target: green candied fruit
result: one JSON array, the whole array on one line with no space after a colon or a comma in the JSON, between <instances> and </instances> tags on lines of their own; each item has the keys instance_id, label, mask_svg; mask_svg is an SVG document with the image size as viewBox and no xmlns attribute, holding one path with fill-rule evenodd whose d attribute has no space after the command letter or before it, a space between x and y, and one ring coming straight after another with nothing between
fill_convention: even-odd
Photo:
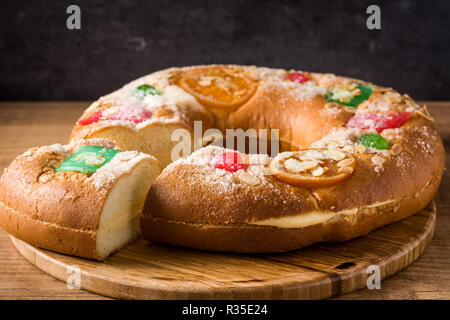
<instances>
[{"instance_id":1,"label":"green candied fruit","mask_svg":"<svg viewBox=\"0 0 450 320\"><path fill-rule=\"evenodd\" d=\"M325 99L330 102L333 102L341 104L352 107L357 107L363 102L369 99L373 91L373 86L368 86L360 84L353 89L336 90L336 88L334 88L325 95ZM351 91L358 89L362 92L359 95L353 96Z\"/></svg>"},{"instance_id":2,"label":"green candied fruit","mask_svg":"<svg viewBox=\"0 0 450 320\"><path fill-rule=\"evenodd\" d=\"M64 160L61 164L56 170L56 172L69 171L75 171L80 172L84 174L88 174L93 173L111 160L116 154L120 152L119 150L112 149L99 146L80 146L76 152Z\"/></svg>"},{"instance_id":3,"label":"green candied fruit","mask_svg":"<svg viewBox=\"0 0 450 320\"><path fill-rule=\"evenodd\" d=\"M375 133L368 133L370 134L365 134L361 135L357 141L357 144L363 145L365 147L379 150L383 150L388 149L389 145L389 142L384 138L380 135Z\"/></svg>"},{"instance_id":4,"label":"green candied fruit","mask_svg":"<svg viewBox=\"0 0 450 320\"><path fill-rule=\"evenodd\" d=\"M138 86L135 90L133 95L137 98L142 99L143 99L148 95L160 95L163 93L162 92L158 90L155 86L146 84L145 84Z\"/></svg>"}]
</instances>

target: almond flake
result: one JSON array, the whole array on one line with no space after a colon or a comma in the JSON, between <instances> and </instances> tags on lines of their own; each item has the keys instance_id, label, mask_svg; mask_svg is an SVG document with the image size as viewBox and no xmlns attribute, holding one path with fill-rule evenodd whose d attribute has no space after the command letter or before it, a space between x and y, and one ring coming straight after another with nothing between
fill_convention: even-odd
<instances>
[{"instance_id":1,"label":"almond flake","mask_svg":"<svg viewBox=\"0 0 450 320\"><path fill-rule=\"evenodd\" d=\"M349 166L353 164L354 160L353 158L347 158L343 160L342 160L339 162L337 164L338 167L342 167Z\"/></svg>"},{"instance_id":2,"label":"almond flake","mask_svg":"<svg viewBox=\"0 0 450 320\"><path fill-rule=\"evenodd\" d=\"M202 76L200 81L198 81L198 84L202 86L210 86L212 81L213 79L214 81L214 77L206 76Z\"/></svg>"},{"instance_id":3,"label":"almond flake","mask_svg":"<svg viewBox=\"0 0 450 320\"><path fill-rule=\"evenodd\" d=\"M338 173L343 173L347 175L348 175L352 174L353 170L353 168L351 167L346 166L344 167L339 168Z\"/></svg>"},{"instance_id":4,"label":"almond flake","mask_svg":"<svg viewBox=\"0 0 450 320\"><path fill-rule=\"evenodd\" d=\"M339 107L340 106L336 103L332 102L327 102L329 103L326 103L324 107L327 109L331 109Z\"/></svg>"},{"instance_id":5,"label":"almond flake","mask_svg":"<svg viewBox=\"0 0 450 320\"><path fill-rule=\"evenodd\" d=\"M47 173L45 173L39 176L39 181L45 183L49 181L50 179L50 175Z\"/></svg>"},{"instance_id":6,"label":"almond flake","mask_svg":"<svg viewBox=\"0 0 450 320\"><path fill-rule=\"evenodd\" d=\"M362 93L360 89L358 88L354 90L353 89L352 94L353 96L357 96L361 94Z\"/></svg>"},{"instance_id":7,"label":"almond flake","mask_svg":"<svg viewBox=\"0 0 450 320\"><path fill-rule=\"evenodd\" d=\"M434 122L434 119L430 116L429 116L424 113L420 111L417 111L417 114L422 117L429 121Z\"/></svg>"},{"instance_id":8,"label":"almond flake","mask_svg":"<svg viewBox=\"0 0 450 320\"><path fill-rule=\"evenodd\" d=\"M355 150L359 153L363 153L367 150L366 149L363 145L359 145L359 144L355 146Z\"/></svg>"},{"instance_id":9,"label":"almond flake","mask_svg":"<svg viewBox=\"0 0 450 320\"><path fill-rule=\"evenodd\" d=\"M316 160L303 161L301 162L292 158L288 159L284 163L285 168L289 171L296 173L308 170L314 168L318 165L318 161Z\"/></svg>"},{"instance_id":10,"label":"almond flake","mask_svg":"<svg viewBox=\"0 0 450 320\"><path fill-rule=\"evenodd\" d=\"M374 155L376 156L373 156L371 160L372 162L373 163L378 166L383 164L385 160L386 159L384 159L381 157Z\"/></svg>"},{"instance_id":11,"label":"almond flake","mask_svg":"<svg viewBox=\"0 0 450 320\"><path fill-rule=\"evenodd\" d=\"M345 158L345 153L336 149L331 149L326 151L325 150L326 155L333 160L338 161L339 161Z\"/></svg>"},{"instance_id":12,"label":"almond flake","mask_svg":"<svg viewBox=\"0 0 450 320\"><path fill-rule=\"evenodd\" d=\"M104 163L105 162L105 158L102 154L98 155L92 152L87 152L77 156L76 159L78 161L84 161L87 165L98 166Z\"/></svg>"},{"instance_id":13,"label":"almond flake","mask_svg":"<svg viewBox=\"0 0 450 320\"><path fill-rule=\"evenodd\" d=\"M391 151L390 151L392 155L397 155L401 153L403 149L399 144L394 144L391 149Z\"/></svg>"},{"instance_id":14,"label":"almond flake","mask_svg":"<svg viewBox=\"0 0 450 320\"><path fill-rule=\"evenodd\" d=\"M240 173L237 177L239 181L250 185L256 185L260 183L261 182L259 178L255 176L250 174L247 172L242 172L244 173Z\"/></svg>"},{"instance_id":15,"label":"almond flake","mask_svg":"<svg viewBox=\"0 0 450 320\"><path fill-rule=\"evenodd\" d=\"M317 168L312 171L312 175L316 177L319 176L321 176L324 172L324 171L323 167L319 167Z\"/></svg>"},{"instance_id":16,"label":"almond flake","mask_svg":"<svg viewBox=\"0 0 450 320\"><path fill-rule=\"evenodd\" d=\"M343 148L344 151L348 152L352 151L352 146L350 145L345 145Z\"/></svg>"}]
</instances>

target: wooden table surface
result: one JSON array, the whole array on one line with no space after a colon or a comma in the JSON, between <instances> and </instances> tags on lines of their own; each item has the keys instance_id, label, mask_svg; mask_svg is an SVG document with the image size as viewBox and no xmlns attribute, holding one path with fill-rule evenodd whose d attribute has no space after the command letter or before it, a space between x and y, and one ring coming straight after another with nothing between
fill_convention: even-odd
<instances>
[{"instance_id":1,"label":"wooden table surface","mask_svg":"<svg viewBox=\"0 0 450 320\"><path fill-rule=\"evenodd\" d=\"M365 289L336 298L339 299L450 299L450 173L446 170L438 193L435 199L437 207L437 223L434 237L430 245L423 255L412 265L381 283L381 290L371 290ZM0 148L0 169L4 168L18 155L24 152L27 148L55 143L65 143L75 122L89 103L85 102L0 102L0 136L2 140ZM67 288L65 283L53 278L26 261L16 250L11 243L7 233L0 229L0 299L105 299L107 298L82 290L71 290ZM447 151L447 168L450 161L450 102L423 102L427 105L436 122L439 129Z\"/></svg>"}]
</instances>

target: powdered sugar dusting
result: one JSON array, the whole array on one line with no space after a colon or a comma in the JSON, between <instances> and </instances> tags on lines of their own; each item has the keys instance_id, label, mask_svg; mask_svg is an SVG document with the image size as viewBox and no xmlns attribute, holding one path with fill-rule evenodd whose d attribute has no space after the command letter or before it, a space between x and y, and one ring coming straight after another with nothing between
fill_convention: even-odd
<instances>
[{"instance_id":1,"label":"powdered sugar dusting","mask_svg":"<svg viewBox=\"0 0 450 320\"><path fill-rule=\"evenodd\" d=\"M121 175L131 171L142 159L151 159L157 161L153 156L136 151L125 151L116 154L110 161L100 168L84 181L89 181L99 190L105 192ZM31 148L23 154L25 158L45 153L51 153L55 155L62 155L61 161L76 151L79 147L89 145L100 146L108 148L115 148L114 144L108 140L99 138L94 139L78 140L68 145L54 144L49 146L45 146L37 148Z\"/></svg>"},{"instance_id":2,"label":"powdered sugar dusting","mask_svg":"<svg viewBox=\"0 0 450 320\"><path fill-rule=\"evenodd\" d=\"M261 81L279 81L285 79L287 75L287 72L283 69L278 69L263 67L249 66L251 67L246 67L246 69L251 75L254 78Z\"/></svg>"},{"instance_id":3,"label":"powdered sugar dusting","mask_svg":"<svg viewBox=\"0 0 450 320\"><path fill-rule=\"evenodd\" d=\"M66 152L73 153L81 146L100 146L108 148L115 149L116 147L114 143L109 140L102 138L93 138L89 139L84 139L76 140L71 143L67 145L62 146Z\"/></svg>"},{"instance_id":4,"label":"powdered sugar dusting","mask_svg":"<svg viewBox=\"0 0 450 320\"><path fill-rule=\"evenodd\" d=\"M264 89L270 91L280 87L286 90L289 97L294 99L300 102L317 96L322 96L326 94L327 90L326 88L319 85L313 80L301 84L287 80L282 81L271 81L263 82L260 86ZM283 105L283 101L280 101L280 104Z\"/></svg>"},{"instance_id":5,"label":"powdered sugar dusting","mask_svg":"<svg viewBox=\"0 0 450 320\"><path fill-rule=\"evenodd\" d=\"M218 155L229 152L236 152L235 150L228 149L215 146L207 146L196 151L186 158L179 159L172 163L163 170L166 171L170 171L181 165L189 165L193 171L200 170L208 182L215 185L222 193L242 183L242 182L246 180L238 177L244 173L245 173L250 177L256 177L251 181L258 181L258 183L267 183L266 176L271 174L270 170L267 167L272 158L267 155L259 154L244 154L237 152L237 153L241 155L246 165L246 170L241 169L235 172L230 172L219 168L215 168L210 165L212 160Z\"/></svg>"},{"instance_id":6,"label":"powdered sugar dusting","mask_svg":"<svg viewBox=\"0 0 450 320\"><path fill-rule=\"evenodd\" d=\"M115 155L114 158L102 167L100 168L86 180L92 183L97 190L105 191L121 176L130 172L141 160L146 159L151 159L156 160L155 158L149 155L135 151L125 151Z\"/></svg>"},{"instance_id":7,"label":"powdered sugar dusting","mask_svg":"<svg viewBox=\"0 0 450 320\"><path fill-rule=\"evenodd\" d=\"M163 108L170 110L170 117L162 118L155 117L137 124L127 121L115 120L97 124L101 126L123 126L134 130L138 130L155 122L169 123L187 119L186 116L196 111L208 114L208 110L204 107L191 95L176 85L174 80L179 73L191 68L206 67L204 66L194 66L196 67L174 68L160 71L133 81L114 93L102 98L102 102L109 102L116 106L139 104L154 113ZM303 83L287 80L289 73L297 71L253 66L231 66L245 71L254 79L259 82L259 88L266 91L279 90L285 92L278 102L280 106L289 105L296 101L300 102L319 96L324 98L329 88L338 84L363 83L361 80L339 77L333 74L304 73L310 80ZM374 85L372 96L357 108L353 109L334 103L328 103L325 107L318 110L317 116L329 117L340 116L344 109L358 114L365 113L378 113L407 112L427 114L426 110L418 105L407 95L402 95L390 88L379 87ZM364 134L375 130L366 131L356 128L346 128L340 127L333 130L309 147L316 148L340 148L348 152L361 153L361 146L356 144L359 137ZM233 177L241 172L231 173L227 171L210 167L209 162L218 154L235 150L210 147L211 148L202 148L186 159L181 159L171 164L167 169L180 164L186 164L194 166L203 166L210 170L214 170L214 175L235 183ZM133 96L134 89L141 84L151 84L161 91L162 95L148 95L142 101ZM403 128L397 129L386 129L381 133L389 142L391 146L400 139ZM372 153L384 158L389 157L389 150L381 150L365 148L363 153ZM249 174L256 176L268 165L249 165L247 170ZM417 141L418 145L423 146L422 150L427 150L428 146L425 141ZM246 161L250 161L253 156L245 155ZM258 161L263 161L260 157Z\"/></svg>"},{"instance_id":8,"label":"powdered sugar dusting","mask_svg":"<svg viewBox=\"0 0 450 320\"><path fill-rule=\"evenodd\" d=\"M431 156L433 152L433 145L436 145L437 141L437 137L432 131L430 127L426 126L422 126L418 127L414 127L410 128L414 133L416 140L417 145L422 153Z\"/></svg>"},{"instance_id":9,"label":"powdered sugar dusting","mask_svg":"<svg viewBox=\"0 0 450 320\"><path fill-rule=\"evenodd\" d=\"M358 128L348 128L340 127L338 128L334 128L331 132L312 144L311 147L314 148L343 148L346 146L354 146L357 140L365 132Z\"/></svg>"},{"instance_id":10,"label":"powdered sugar dusting","mask_svg":"<svg viewBox=\"0 0 450 320\"><path fill-rule=\"evenodd\" d=\"M89 108L90 112L102 105L111 105L111 107L102 112L106 115L116 113L127 108L138 109L142 108L151 112L154 116L149 119L138 123L132 121L118 120L101 120L95 124L99 127L122 126L137 131L154 123L174 123L179 122L192 112L201 113L207 113L206 109L191 95L176 85L169 85L168 82L163 85L158 85L153 82L151 77L145 77L131 83L107 96L101 98L101 103L94 104ZM161 95L147 95L143 100L136 98L133 94L138 85L146 83L154 85L161 91ZM170 110L169 117L167 114L163 117L157 116L162 109ZM168 77L169 73L164 76Z\"/></svg>"},{"instance_id":11,"label":"powdered sugar dusting","mask_svg":"<svg viewBox=\"0 0 450 320\"><path fill-rule=\"evenodd\" d=\"M357 112L383 113L404 112L408 112L415 113L421 111L423 112L423 108L420 106L406 94L401 94L397 92L390 88L376 87L375 86L373 98L370 99L364 102L358 107Z\"/></svg>"},{"instance_id":12,"label":"powdered sugar dusting","mask_svg":"<svg viewBox=\"0 0 450 320\"><path fill-rule=\"evenodd\" d=\"M56 143L58 144L53 144L48 146L36 147L28 149L27 151L23 153L24 158L34 156L41 154L48 153L57 154L68 155L70 151L67 148L67 146Z\"/></svg>"},{"instance_id":13,"label":"powdered sugar dusting","mask_svg":"<svg viewBox=\"0 0 450 320\"><path fill-rule=\"evenodd\" d=\"M49 146L43 148L46 149L47 149L52 152L58 153L62 153L66 152L66 150L63 145L56 143L58 144L53 144Z\"/></svg>"}]
</instances>

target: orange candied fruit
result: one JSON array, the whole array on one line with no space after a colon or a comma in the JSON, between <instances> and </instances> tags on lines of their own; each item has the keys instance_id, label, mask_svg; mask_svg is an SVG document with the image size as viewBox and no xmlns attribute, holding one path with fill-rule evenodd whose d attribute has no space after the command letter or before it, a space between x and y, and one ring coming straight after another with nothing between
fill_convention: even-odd
<instances>
[{"instance_id":1,"label":"orange candied fruit","mask_svg":"<svg viewBox=\"0 0 450 320\"><path fill-rule=\"evenodd\" d=\"M237 107L245 103L254 93L256 89L256 82L248 76L243 70L238 68L216 66L218 67L203 67L190 69L181 74L177 84L195 97L202 103L210 107L219 108L232 108Z\"/></svg>"}]
</instances>

